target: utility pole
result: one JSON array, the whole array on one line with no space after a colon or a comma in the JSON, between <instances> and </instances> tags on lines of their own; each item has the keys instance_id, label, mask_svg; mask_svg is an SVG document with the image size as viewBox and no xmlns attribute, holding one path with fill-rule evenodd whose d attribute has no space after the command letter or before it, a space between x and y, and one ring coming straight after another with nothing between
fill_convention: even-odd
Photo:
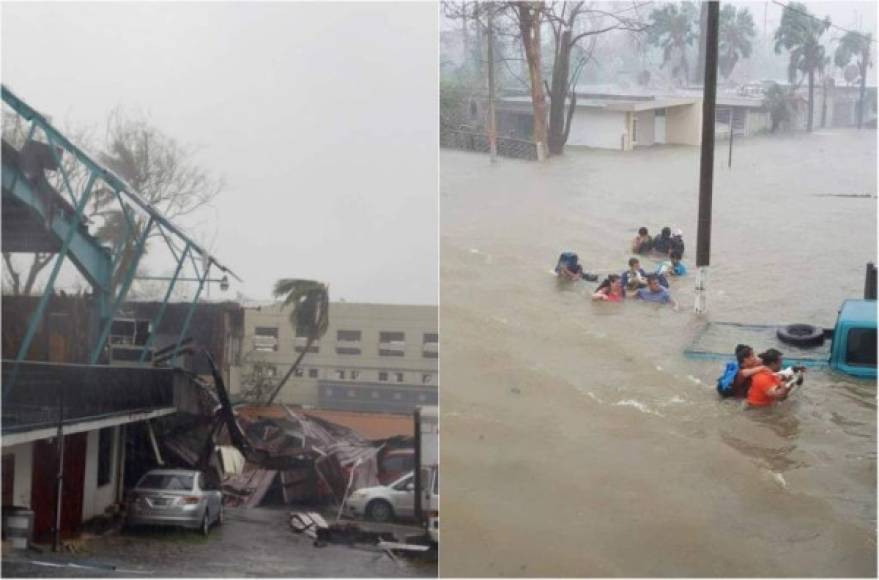
<instances>
[{"instance_id":1,"label":"utility pole","mask_svg":"<svg viewBox=\"0 0 879 580\"><path fill-rule=\"evenodd\" d=\"M490 158L491 162L497 162L497 131L495 101L495 77L494 54L494 34L493 30L494 12L494 7L492 2L487 2L487 41L488 93L488 134L490 150Z\"/></svg>"},{"instance_id":2,"label":"utility pole","mask_svg":"<svg viewBox=\"0 0 879 580\"><path fill-rule=\"evenodd\" d=\"M719 5L717 0L707 1L707 14L704 89L702 117L702 135L701 146L696 264L698 269L696 292L695 313L700 314L707 312L706 295L710 249L712 206L715 124L718 51Z\"/></svg>"}]
</instances>

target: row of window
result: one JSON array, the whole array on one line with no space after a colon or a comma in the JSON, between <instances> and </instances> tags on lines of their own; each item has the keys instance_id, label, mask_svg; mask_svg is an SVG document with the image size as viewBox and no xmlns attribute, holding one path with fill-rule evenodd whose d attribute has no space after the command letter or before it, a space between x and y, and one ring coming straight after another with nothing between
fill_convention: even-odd
<instances>
[{"instance_id":1,"label":"row of window","mask_svg":"<svg viewBox=\"0 0 879 580\"><path fill-rule=\"evenodd\" d=\"M401 384L406 382L407 377L413 380L415 376L420 376L420 384L427 385L434 385L434 373L424 372L416 373L411 371L407 372L401 371L380 371L349 369L324 369L324 378L343 381L357 381L397 383ZM314 379L322 378L319 368L298 368L293 375L297 377L306 377ZM272 375L277 374L273 371Z\"/></svg>"},{"instance_id":2,"label":"row of window","mask_svg":"<svg viewBox=\"0 0 879 580\"><path fill-rule=\"evenodd\" d=\"M379 343L400 343L405 342L405 332L395 331L379 331ZM339 342L360 342L362 339L362 331L358 330L338 330L336 334L336 340ZM254 332L254 336L279 339L279 327L274 327L256 326ZM422 339L422 344L438 343L438 333L423 333Z\"/></svg>"}]
</instances>

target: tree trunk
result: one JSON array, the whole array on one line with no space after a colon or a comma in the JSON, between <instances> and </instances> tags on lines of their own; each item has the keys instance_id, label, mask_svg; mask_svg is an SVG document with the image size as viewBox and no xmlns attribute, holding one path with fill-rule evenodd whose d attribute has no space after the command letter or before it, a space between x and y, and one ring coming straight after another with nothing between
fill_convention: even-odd
<instances>
[{"instance_id":1,"label":"tree trunk","mask_svg":"<svg viewBox=\"0 0 879 580\"><path fill-rule=\"evenodd\" d=\"M490 161L497 161L497 128L495 104L495 78L494 55L493 7L490 3L488 7L487 20L488 24L487 37L488 96L488 135L490 151Z\"/></svg>"},{"instance_id":2,"label":"tree trunk","mask_svg":"<svg viewBox=\"0 0 879 580\"><path fill-rule=\"evenodd\" d=\"M310 347L314 341L314 337L309 337L305 347L296 360L282 379L269 398L266 405L271 405L278 394L289 379L298 367Z\"/></svg>"},{"instance_id":3,"label":"tree trunk","mask_svg":"<svg viewBox=\"0 0 879 580\"><path fill-rule=\"evenodd\" d=\"M809 87L808 92L809 96L808 101L807 130L809 132L813 132L813 119L814 97L814 69L810 69L808 75L808 83Z\"/></svg>"},{"instance_id":4,"label":"tree trunk","mask_svg":"<svg viewBox=\"0 0 879 580\"><path fill-rule=\"evenodd\" d=\"M15 270L12 263L11 254L7 252L3 252L3 258L6 265L6 271L10 278L12 283L12 295L21 295L20 275Z\"/></svg>"},{"instance_id":5,"label":"tree trunk","mask_svg":"<svg viewBox=\"0 0 879 580\"><path fill-rule=\"evenodd\" d=\"M541 59L540 24L540 14L543 4L542 2L521 2L516 5L521 36L527 62L531 88L531 94L533 114L533 138L536 144L538 160L543 162L547 156L547 119L545 97L543 86Z\"/></svg>"},{"instance_id":6,"label":"tree trunk","mask_svg":"<svg viewBox=\"0 0 879 580\"><path fill-rule=\"evenodd\" d=\"M827 106L827 94L828 84L827 79L822 74L822 102L821 123L821 127L824 128L826 127Z\"/></svg>"},{"instance_id":7,"label":"tree trunk","mask_svg":"<svg viewBox=\"0 0 879 580\"><path fill-rule=\"evenodd\" d=\"M568 93L570 66L570 55L572 47L570 42L572 33L571 29L565 29L561 34L556 52L556 57L553 68L550 92L550 102L548 140L548 147L550 155L559 155L563 153L565 142L565 129L566 113L565 100Z\"/></svg>"},{"instance_id":8,"label":"tree trunk","mask_svg":"<svg viewBox=\"0 0 879 580\"><path fill-rule=\"evenodd\" d=\"M864 66L861 71L860 87L857 114L857 128L861 130L864 115L866 90L866 67ZM867 62L865 58L863 62Z\"/></svg>"}]
</instances>

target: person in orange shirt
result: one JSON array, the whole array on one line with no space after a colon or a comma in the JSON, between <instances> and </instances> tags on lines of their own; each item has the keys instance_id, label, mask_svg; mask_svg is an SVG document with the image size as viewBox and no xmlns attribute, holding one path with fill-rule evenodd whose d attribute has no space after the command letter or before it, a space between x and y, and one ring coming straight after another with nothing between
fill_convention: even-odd
<instances>
[{"instance_id":1,"label":"person in orange shirt","mask_svg":"<svg viewBox=\"0 0 879 580\"><path fill-rule=\"evenodd\" d=\"M770 349L758 355L766 369L754 375L751 380L751 385L748 391L747 401L750 406L763 407L771 405L777 401L783 400L787 397L789 390L782 382L782 378L777 373L782 369L782 353L775 349Z\"/></svg>"}]
</instances>

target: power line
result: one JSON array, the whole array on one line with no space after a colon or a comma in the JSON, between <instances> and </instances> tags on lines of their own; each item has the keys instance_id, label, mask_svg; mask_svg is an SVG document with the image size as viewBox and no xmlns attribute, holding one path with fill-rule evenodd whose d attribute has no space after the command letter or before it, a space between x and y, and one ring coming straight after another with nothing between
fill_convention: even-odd
<instances>
[{"instance_id":1,"label":"power line","mask_svg":"<svg viewBox=\"0 0 879 580\"><path fill-rule=\"evenodd\" d=\"M877 40L869 37L865 34L859 31L851 30L834 24L828 20L821 19L814 15L793 7L778 0L772 0L774 4L777 4L783 8L818 21L824 23L829 21L829 27L837 29L848 33L852 33L860 36L868 40L873 43L877 43Z\"/></svg>"}]
</instances>

